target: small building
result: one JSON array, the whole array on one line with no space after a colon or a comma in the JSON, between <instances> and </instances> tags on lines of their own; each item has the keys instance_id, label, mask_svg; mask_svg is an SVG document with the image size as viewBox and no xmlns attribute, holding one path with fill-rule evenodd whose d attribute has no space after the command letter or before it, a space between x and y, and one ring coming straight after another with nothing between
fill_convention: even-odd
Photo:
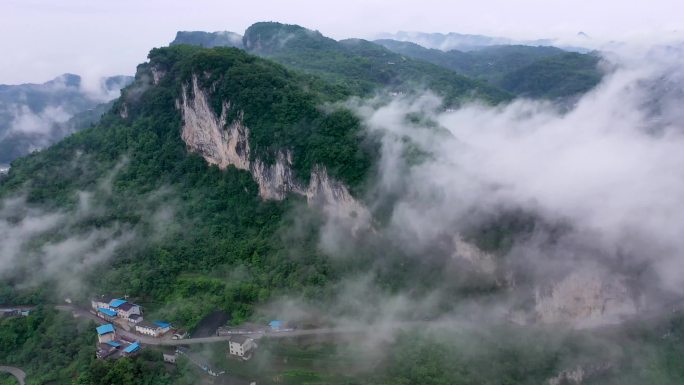
<instances>
[{"instance_id":1,"label":"small building","mask_svg":"<svg viewBox=\"0 0 684 385\"><path fill-rule=\"evenodd\" d=\"M117 312L118 316L122 318L127 320L133 315L141 315L141 311L140 306L135 304L131 303L124 299L113 299L109 304L109 308Z\"/></svg>"},{"instance_id":2,"label":"small building","mask_svg":"<svg viewBox=\"0 0 684 385\"><path fill-rule=\"evenodd\" d=\"M91 299L91 306L93 310L97 310L99 308L109 308L109 303L113 300L111 297L101 296L100 296L95 298Z\"/></svg>"},{"instance_id":3,"label":"small building","mask_svg":"<svg viewBox=\"0 0 684 385\"><path fill-rule=\"evenodd\" d=\"M164 362L175 364L176 362L177 357L177 353L176 349L170 349L163 352L163 358Z\"/></svg>"},{"instance_id":4,"label":"small building","mask_svg":"<svg viewBox=\"0 0 684 385\"><path fill-rule=\"evenodd\" d=\"M279 331L283 329L283 321L277 320L273 320L269 322L269 326L272 331Z\"/></svg>"},{"instance_id":5,"label":"small building","mask_svg":"<svg viewBox=\"0 0 684 385\"><path fill-rule=\"evenodd\" d=\"M248 337L244 335L232 335L229 340L229 354L235 356L245 359L251 358L251 352L256 346L253 339Z\"/></svg>"},{"instance_id":6,"label":"small building","mask_svg":"<svg viewBox=\"0 0 684 385\"><path fill-rule=\"evenodd\" d=\"M152 336L154 337L158 337L164 334L170 330L171 325L167 323L159 321L155 321L151 323L143 320L135 325L135 330L139 333Z\"/></svg>"},{"instance_id":7,"label":"small building","mask_svg":"<svg viewBox=\"0 0 684 385\"><path fill-rule=\"evenodd\" d=\"M160 334L163 334L167 333L170 329L172 324L160 321L153 321L153 324L159 327L160 331Z\"/></svg>"},{"instance_id":8,"label":"small building","mask_svg":"<svg viewBox=\"0 0 684 385\"><path fill-rule=\"evenodd\" d=\"M106 308L98 307L97 310L96 315L100 318L104 319L111 322L117 317L117 312L113 310Z\"/></svg>"},{"instance_id":9,"label":"small building","mask_svg":"<svg viewBox=\"0 0 684 385\"><path fill-rule=\"evenodd\" d=\"M98 341L101 345L102 344L106 343L115 339L115 330L113 325L111 324L105 324L107 325L102 325L96 328L96 330L98 334Z\"/></svg>"},{"instance_id":10,"label":"small building","mask_svg":"<svg viewBox=\"0 0 684 385\"><path fill-rule=\"evenodd\" d=\"M5 317L13 317L18 316L20 315L20 311L17 309L1 309L0 312L0 316Z\"/></svg>"},{"instance_id":11,"label":"small building","mask_svg":"<svg viewBox=\"0 0 684 385\"><path fill-rule=\"evenodd\" d=\"M128 321L129 323L134 325L139 323L139 322L143 321L143 315L133 314L128 317Z\"/></svg>"},{"instance_id":12,"label":"small building","mask_svg":"<svg viewBox=\"0 0 684 385\"><path fill-rule=\"evenodd\" d=\"M188 334L186 330L182 329L178 329L173 332L172 339L177 340L179 340L184 339L188 337Z\"/></svg>"},{"instance_id":13,"label":"small building","mask_svg":"<svg viewBox=\"0 0 684 385\"><path fill-rule=\"evenodd\" d=\"M117 349L117 348L113 346L108 343L99 343L98 346L96 353L96 357L99 359L104 359L110 356L115 353L116 353Z\"/></svg>"},{"instance_id":14,"label":"small building","mask_svg":"<svg viewBox=\"0 0 684 385\"><path fill-rule=\"evenodd\" d=\"M130 356L138 352L141 348L140 344L138 342L134 342L126 347L125 349L124 347L122 354L125 356Z\"/></svg>"}]
</instances>

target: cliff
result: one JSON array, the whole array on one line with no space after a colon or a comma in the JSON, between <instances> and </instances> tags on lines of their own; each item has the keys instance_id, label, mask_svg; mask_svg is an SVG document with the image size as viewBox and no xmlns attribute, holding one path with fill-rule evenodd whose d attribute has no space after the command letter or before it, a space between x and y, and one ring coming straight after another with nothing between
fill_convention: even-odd
<instances>
[{"instance_id":1,"label":"cliff","mask_svg":"<svg viewBox=\"0 0 684 385\"><path fill-rule=\"evenodd\" d=\"M259 187L260 196L264 199L282 200L290 193L305 196L309 205L319 207L328 213L338 217L346 218L367 219L369 215L365 207L352 196L344 184L329 176L326 167L318 165L312 168L308 185L303 184L294 177L292 152L287 149L278 150L274 163L270 164L259 158L252 158L249 139L250 131L244 122L244 113L239 111L236 119L229 122L227 116L232 107L230 101L223 100L220 117L210 108L208 92L199 86L197 75L193 75L190 84L183 85L181 98L176 104L182 113L183 121L181 136L189 151L200 154L208 163L216 165L221 169L233 166L239 169L249 171Z\"/></svg>"}]
</instances>

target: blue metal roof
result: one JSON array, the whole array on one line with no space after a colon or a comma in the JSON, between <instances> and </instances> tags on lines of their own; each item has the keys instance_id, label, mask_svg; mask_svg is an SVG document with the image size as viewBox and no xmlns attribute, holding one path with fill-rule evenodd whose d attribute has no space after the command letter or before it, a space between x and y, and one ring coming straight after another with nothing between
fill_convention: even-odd
<instances>
[{"instance_id":1,"label":"blue metal roof","mask_svg":"<svg viewBox=\"0 0 684 385\"><path fill-rule=\"evenodd\" d=\"M112 307L116 308L127 302L126 300L122 299L113 299L110 303L109 305Z\"/></svg>"},{"instance_id":2,"label":"blue metal roof","mask_svg":"<svg viewBox=\"0 0 684 385\"><path fill-rule=\"evenodd\" d=\"M111 316L113 317L117 315L116 311L110 310L112 309L103 308L99 307L97 310L102 313L106 315Z\"/></svg>"},{"instance_id":3,"label":"blue metal roof","mask_svg":"<svg viewBox=\"0 0 684 385\"><path fill-rule=\"evenodd\" d=\"M153 321L153 325L154 324L162 328L167 328L171 326L170 324L165 322L159 321Z\"/></svg>"},{"instance_id":4,"label":"blue metal roof","mask_svg":"<svg viewBox=\"0 0 684 385\"><path fill-rule=\"evenodd\" d=\"M115 341L109 341L105 343L111 346L116 348L121 346L121 344Z\"/></svg>"},{"instance_id":5,"label":"blue metal roof","mask_svg":"<svg viewBox=\"0 0 684 385\"><path fill-rule=\"evenodd\" d=\"M98 334L100 335L109 334L107 333L112 333L116 330L114 330L114 326L111 324L105 324L107 325L103 325L96 328Z\"/></svg>"},{"instance_id":6,"label":"blue metal roof","mask_svg":"<svg viewBox=\"0 0 684 385\"><path fill-rule=\"evenodd\" d=\"M136 342L126 347L123 351L126 353L131 353L136 351L140 349L140 346L138 342Z\"/></svg>"},{"instance_id":7,"label":"blue metal roof","mask_svg":"<svg viewBox=\"0 0 684 385\"><path fill-rule=\"evenodd\" d=\"M283 322L279 320L272 320L274 321L270 321L269 324L270 327L275 329L283 327L282 326L282 324Z\"/></svg>"}]
</instances>

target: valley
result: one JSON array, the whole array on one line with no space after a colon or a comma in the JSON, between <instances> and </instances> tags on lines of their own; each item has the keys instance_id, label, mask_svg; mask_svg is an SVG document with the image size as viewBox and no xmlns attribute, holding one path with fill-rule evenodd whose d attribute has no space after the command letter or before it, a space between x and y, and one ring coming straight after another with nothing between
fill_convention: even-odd
<instances>
[{"instance_id":1,"label":"valley","mask_svg":"<svg viewBox=\"0 0 684 385\"><path fill-rule=\"evenodd\" d=\"M154 47L128 76L89 78L66 74L44 84L0 85L0 336L0 370L15 375L20 383L81 385L300 384L378 385L401 384L611 385L674 384L684 382L684 306L679 215L684 191L681 100L683 44L633 46L614 43L585 49L551 39L514 39L465 34L405 33L330 37L315 29L272 21L257 21L238 32L179 31L168 45Z\"/></svg>"}]
</instances>

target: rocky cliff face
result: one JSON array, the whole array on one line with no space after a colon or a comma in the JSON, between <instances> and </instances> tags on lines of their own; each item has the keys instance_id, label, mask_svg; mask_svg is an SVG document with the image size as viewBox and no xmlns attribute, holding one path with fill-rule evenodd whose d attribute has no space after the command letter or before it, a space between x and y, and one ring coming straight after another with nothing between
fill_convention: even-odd
<instances>
[{"instance_id":1,"label":"rocky cliff face","mask_svg":"<svg viewBox=\"0 0 684 385\"><path fill-rule=\"evenodd\" d=\"M560 281L543 290L538 288L535 296L536 302L535 309L538 321L545 323L570 323L579 328L597 326L621 322L625 317L637 314L637 305L630 292L625 282L615 276L605 275L592 271L579 271L572 273Z\"/></svg>"},{"instance_id":2,"label":"rocky cliff face","mask_svg":"<svg viewBox=\"0 0 684 385\"><path fill-rule=\"evenodd\" d=\"M228 101L223 102L220 116L216 115L209 105L209 95L199 85L197 76L193 76L191 84L183 86L181 100L176 103L184 119L181 136L190 151L200 154L206 161L223 169L231 165L239 169L249 171L259 186L260 196L264 199L282 200L290 193L306 196L309 205L320 207L329 213L339 217L353 218L357 220L366 220L369 216L366 208L352 197L345 185L329 176L326 169L318 165L312 170L309 185L304 185L295 179L292 167L292 153L288 150L282 150L278 153L274 164L268 164L259 159L250 159L249 128L244 125L242 114L230 123L226 120L232 104Z\"/></svg>"}]
</instances>

